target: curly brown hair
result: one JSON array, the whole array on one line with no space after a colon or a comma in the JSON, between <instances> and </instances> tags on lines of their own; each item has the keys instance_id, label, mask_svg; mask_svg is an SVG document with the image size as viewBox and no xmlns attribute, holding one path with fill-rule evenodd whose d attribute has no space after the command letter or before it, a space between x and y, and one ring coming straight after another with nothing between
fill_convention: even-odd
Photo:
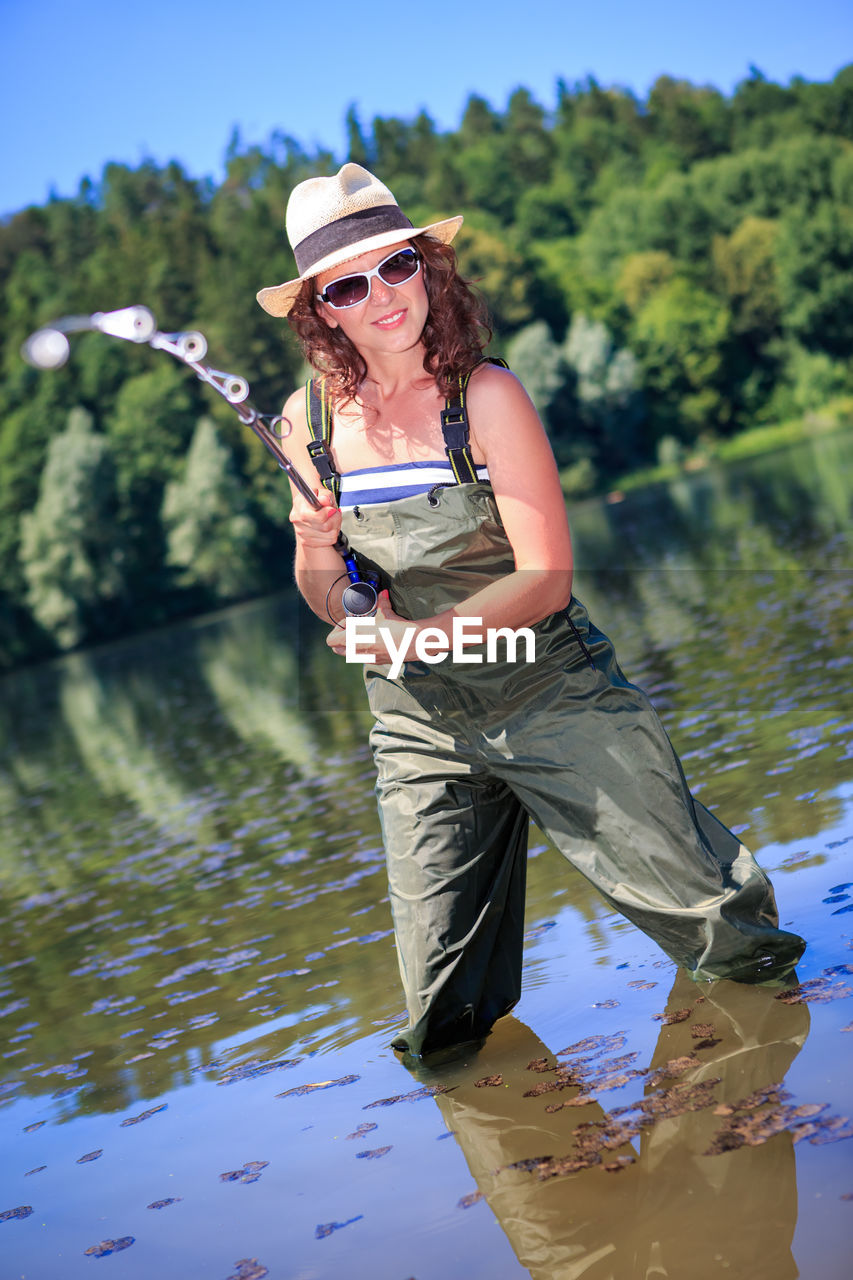
<instances>
[{"instance_id":1,"label":"curly brown hair","mask_svg":"<svg viewBox=\"0 0 853 1280\"><path fill-rule=\"evenodd\" d=\"M411 240L422 258L429 311L422 337L425 349L424 369L434 379L441 394L448 396L457 388L460 375L464 376L477 364L492 335L486 304L477 291L458 273L456 255L452 247L424 234ZM315 305L316 284L312 278L304 283L287 319L299 339L305 357L317 372L330 380L332 396L346 401L354 398L367 372L363 358L340 328L330 329L318 314Z\"/></svg>"}]
</instances>

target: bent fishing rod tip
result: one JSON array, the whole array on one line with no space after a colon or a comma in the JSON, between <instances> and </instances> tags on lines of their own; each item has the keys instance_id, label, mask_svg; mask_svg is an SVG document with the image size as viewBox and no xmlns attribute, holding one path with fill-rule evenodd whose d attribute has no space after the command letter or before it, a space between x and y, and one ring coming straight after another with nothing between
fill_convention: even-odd
<instances>
[{"instance_id":1,"label":"bent fishing rod tip","mask_svg":"<svg viewBox=\"0 0 853 1280\"><path fill-rule=\"evenodd\" d=\"M28 337L21 348L21 354L26 362L37 369L46 370L58 369L67 362L70 352L70 344L64 333L55 328L45 328L35 332Z\"/></svg>"},{"instance_id":2,"label":"bent fishing rod tip","mask_svg":"<svg viewBox=\"0 0 853 1280\"><path fill-rule=\"evenodd\" d=\"M21 347L22 357L34 367L45 370L58 369L66 363L70 350L67 334L76 332L95 331L139 343L148 342L156 331L156 321L151 311L144 306L136 305L105 313L97 312L87 316L69 316L60 318L29 336Z\"/></svg>"}]
</instances>

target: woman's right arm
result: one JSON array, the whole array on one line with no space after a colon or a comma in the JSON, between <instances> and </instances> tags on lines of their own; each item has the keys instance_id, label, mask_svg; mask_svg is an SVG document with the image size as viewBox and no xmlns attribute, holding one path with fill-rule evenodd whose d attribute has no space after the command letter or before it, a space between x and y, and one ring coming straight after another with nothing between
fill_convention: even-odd
<instances>
[{"instance_id":1,"label":"woman's right arm","mask_svg":"<svg viewBox=\"0 0 853 1280\"><path fill-rule=\"evenodd\" d=\"M310 433L306 416L304 388L293 393L284 405L282 416L290 422L292 429L285 442L286 451L297 469L313 488L322 506L318 511L291 485L293 503L290 518L296 540L294 571L298 588L313 612L328 623L330 610L334 618L342 615L339 599L346 582L341 580L337 589L331 589L345 571L341 557L334 547L340 531L341 517L332 494L321 485L312 483L316 472L307 450Z\"/></svg>"}]
</instances>

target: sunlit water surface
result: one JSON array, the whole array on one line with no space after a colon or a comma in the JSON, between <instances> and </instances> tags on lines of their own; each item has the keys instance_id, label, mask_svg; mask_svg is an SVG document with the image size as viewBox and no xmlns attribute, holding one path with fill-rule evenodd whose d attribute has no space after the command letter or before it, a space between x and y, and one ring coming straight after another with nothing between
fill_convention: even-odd
<instances>
[{"instance_id":1,"label":"sunlit water surface","mask_svg":"<svg viewBox=\"0 0 853 1280\"><path fill-rule=\"evenodd\" d=\"M386 1046L403 1017L384 876L360 671L334 658L290 594L181 627L14 675L0 685L2 841L0 927L0 1278L72 1279L102 1268L122 1278L417 1280L748 1277L752 1280L847 1280L853 1264L853 685L849 485L853 441L839 436L732 470L704 472L615 504L584 503L571 512L581 568L576 592L616 642L624 668L654 696L696 793L748 842L774 879L782 920L809 940L794 992L690 982L532 832L524 998L478 1056L413 1077Z\"/></svg>"}]
</instances>

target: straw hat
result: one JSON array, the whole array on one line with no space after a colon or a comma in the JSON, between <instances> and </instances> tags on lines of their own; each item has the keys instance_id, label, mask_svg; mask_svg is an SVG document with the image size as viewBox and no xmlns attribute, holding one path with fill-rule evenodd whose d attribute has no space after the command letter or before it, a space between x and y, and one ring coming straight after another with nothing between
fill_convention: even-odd
<instances>
[{"instance_id":1,"label":"straw hat","mask_svg":"<svg viewBox=\"0 0 853 1280\"><path fill-rule=\"evenodd\" d=\"M368 251L388 246L427 233L445 244L452 241L463 221L461 215L416 228L402 212L390 190L359 164L347 163L333 176L308 179L294 188L287 205L286 228L299 273L298 278L279 285L262 289L256 296L261 306L272 316L287 316L304 281L353 259Z\"/></svg>"}]
</instances>

